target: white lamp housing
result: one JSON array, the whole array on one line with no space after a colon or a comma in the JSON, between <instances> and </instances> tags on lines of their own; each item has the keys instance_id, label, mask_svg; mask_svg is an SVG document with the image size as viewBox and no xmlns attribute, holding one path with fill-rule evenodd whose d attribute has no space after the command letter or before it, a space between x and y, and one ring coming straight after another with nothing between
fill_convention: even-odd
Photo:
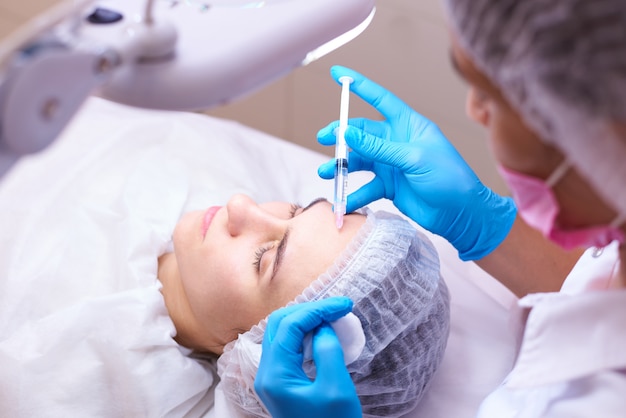
<instances>
[{"instance_id":1,"label":"white lamp housing","mask_svg":"<svg viewBox=\"0 0 626 418\"><path fill-rule=\"evenodd\" d=\"M48 0L45 8L0 42L0 177L23 155L40 151L55 139L89 95L95 92L111 100L139 107L169 110L198 110L222 104L255 90L349 41L363 31L372 19L375 9L373 0Z\"/></svg>"},{"instance_id":2,"label":"white lamp housing","mask_svg":"<svg viewBox=\"0 0 626 418\"><path fill-rule=\"evenodd\" d=\"M161 109L203 109L225 103L257 89L351 40L367 26L374 13L374 0L268 0L262 1L242 0L189 1L155 0L153 14L155 26L161 25L165 32L171 24L177 31L177 39L171 56L159 58L143 58L135 49L101 89L100 94L112 100L141 107ZM126 45L130 38L146 27L137 17L137 3L126 0L106 1L106 6L123 14L125 19L113 25L92 25L84 31L85 35L105 42L113 40L120 45Z\"/></svg>"}]
</instances>

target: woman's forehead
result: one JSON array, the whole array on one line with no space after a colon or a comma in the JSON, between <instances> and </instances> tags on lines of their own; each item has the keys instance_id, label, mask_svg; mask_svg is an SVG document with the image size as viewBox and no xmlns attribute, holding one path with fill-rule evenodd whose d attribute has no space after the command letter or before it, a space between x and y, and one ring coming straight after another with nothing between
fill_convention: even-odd
<instances>
[{"instance_id":1,"label":"woman's forehead","mask_svg":"<svg viewBox=\"0 0 626 418\"><path fill-rule=\"evenodd\" d=\"M491 82L489 78L480 71L454 38L453 36L450 51L450 60L452 66L461 78L462 78L470 84L480 89L493 96L502 97L498 88Z\"/></svg>"}]
</instances>

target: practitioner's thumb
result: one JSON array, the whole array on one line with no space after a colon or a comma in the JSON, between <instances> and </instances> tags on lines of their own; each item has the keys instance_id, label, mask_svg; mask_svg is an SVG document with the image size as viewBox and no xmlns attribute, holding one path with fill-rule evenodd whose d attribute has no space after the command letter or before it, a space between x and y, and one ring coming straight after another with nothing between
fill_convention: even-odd
<instances>
[{"instance_id":1,"label":"practitioner's thumb","mask_svg":"<svg viewBox=\"0 0 626 418\"><path fill-rule=\"evenodd\" d=\"M319 328L314 331L313 340L313 358L317 371L316 376L316 383L326 387L331 386L351 385L352 383L344 361L344 354L339 340L331 326L327 323L323 323Z\"/></svg>"}]
</instances>

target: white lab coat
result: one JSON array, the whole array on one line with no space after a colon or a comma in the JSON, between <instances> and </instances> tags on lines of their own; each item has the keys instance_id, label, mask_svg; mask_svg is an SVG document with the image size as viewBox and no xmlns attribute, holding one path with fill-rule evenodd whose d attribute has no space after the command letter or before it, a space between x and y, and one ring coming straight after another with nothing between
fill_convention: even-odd
<instances>
[{"instance_id":1,"label":"white lab coat","mask_svg":"<svg viewBox=\"0 0 626 418\"><path fill-rule=\"evenodd\" d=\"M586 251L568 277L561 292L529 295L519 301L519 322L523 334L515 366L500 387L487 397L479 409L478 418L596 417L607 418L626 417L626 289L615 288L619 267L617 243L613 243L598 256L593 257L593 250Z\"/></svg>"}]
</instances>

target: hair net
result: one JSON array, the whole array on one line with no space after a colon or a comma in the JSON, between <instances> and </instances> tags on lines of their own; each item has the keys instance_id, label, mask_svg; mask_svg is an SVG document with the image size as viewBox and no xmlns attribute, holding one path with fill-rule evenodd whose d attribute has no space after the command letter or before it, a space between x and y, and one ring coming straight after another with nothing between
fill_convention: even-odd
<instances>
[{"instance_id":1,"label":"hair net","mask_svg":"<svg viewBox=\"0 0 626 418\"><path fill-rule=\"evenodd\" d=\"M626 1L619 0L445 0L452 25L458 36L458 40L478 68L486 74L520 113L525 122L546 141L560 149L605 201L621 213L626 213L626 195L623 191L626 170ZM622 130L621 135L615 128L619 124Z\"/></svg>"},{"instance_id":2,"label":"hair net","mask_svg":"<svg viewBox=\"0 0 626 418\"><path fill-rule=\"evenodd\" d=\"M440 275L438 255L429 240L401 217L387 213L368 211L367 219L345 251L337 259L333 267L319 277L296 298L294 304L341 295L349 296L354 302L353 312L361 321L367 342L358 359L347 366L362 404L364 417L398 417L412 410L418 403L440 363L446 346L449 329L449 298L447 289ZM224 353L218 361L218 370L224 392L231 402L247 416L269 417L254 391L254 381L261 354L261 345L266 324L266 319L225 347ZM304 368L309 376L314 376L314 364L305 361Z\"/></svg>"}]
</instances>

